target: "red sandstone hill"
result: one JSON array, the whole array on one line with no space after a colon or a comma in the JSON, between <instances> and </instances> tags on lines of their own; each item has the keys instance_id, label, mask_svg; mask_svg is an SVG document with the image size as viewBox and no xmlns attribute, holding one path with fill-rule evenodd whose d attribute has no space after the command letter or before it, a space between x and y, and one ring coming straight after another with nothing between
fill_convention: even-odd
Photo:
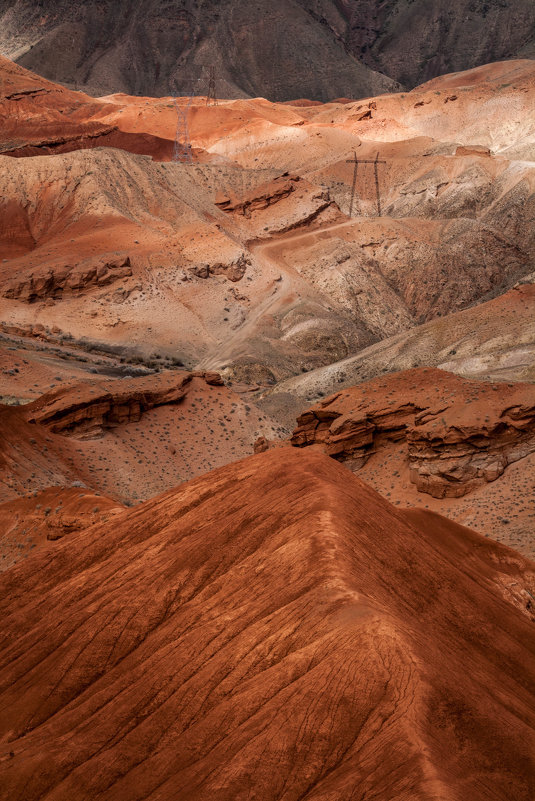
<instances>
[{"instance_id":1,"label":"red sandstone hill","mask_svg":"<svg viewBox=\"0 0 535 801\"><path fill-rule=\"evenodd\" d=\"M96 99L47 80L11 62L0 55L0 110L2 114L2 127L0 137L0 152L19 157L59 153L102 146L122 148L131 152L151 155L161 160L170 160L173 147L172 142L167 138L145 132L123 131L118 119L109 119L109 115L120 115L121 109L119 105L110 101Z\"/></svg>"},{"instance_id":2,"label":"red sandstone hill","mask_svg":"<svg viewBox=\"0 0 535 801\"><path fill-rule=\"evenodd\" d=\"M535 686L532 595L535 591L535 566L515 553L428 512L399 512L336 462L315 451L291 449L254 456L210 474L61 541L53 552L36 554L0 577L1 648L0 667L0 798L4 801L86 801L170 801L270 799L438 801L531 801L534 792Z\"/></svg>"}]
</instances>

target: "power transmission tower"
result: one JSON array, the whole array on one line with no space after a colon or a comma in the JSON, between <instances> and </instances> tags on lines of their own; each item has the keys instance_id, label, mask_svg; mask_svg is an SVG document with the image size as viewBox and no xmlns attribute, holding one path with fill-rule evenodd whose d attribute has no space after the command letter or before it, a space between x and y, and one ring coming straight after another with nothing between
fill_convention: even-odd
<instances>
[{"instance_id":1,"label":"power transmission tower","mask_svg":"<svg viewBox=\"0 0 535 801\"><path fill-rule=\"evenodd\" d=\"M179 82L186 85L186 92L182 90L180 96L178 88L178 79L174 78L171 84L173 91L173 101L177 114L177 124L173 152L173 161L179 163L193 163L193 152L190 139L189 126L189 113L192 106L200 76L191 74L185 77Z\"/></svg>"},{"instance_id":2,"label":"power transmission tower","mask_svg":"<svg viewBox=\"0 0 535 801\"><path fill-rule=\"evenodd\" d=\"M211 65L208 67L209 71L208 87L206 104L207 106L212 105L217 105L216 86L215 67Z\"/></svg>"},{"instance_id":3,"label":"power transmission tower","mask_svg":"<svg viewBox=\"0 0 535 801\"><path fill-rule=\"evenodd\" d=\"M192 163L193 159L192 152L192 148L189 134L188 117L189 111L193 101L193 95L183 99L185 100L181 105L176 97L172 98L177 112L177 125L174 144L173 155L173 161L180 163Z\"/></svg>"},{"instance_id":4,"label":"power transmission tower","mask_svg":"<svg viewBox=\"0 0 535 801\"><path fill-rule=\"evenodd\" d=\"M381 163L386 164L386 161L379 162L378 155L379 157L379 153L376 153L376 158L374 162L374 166L375 184L376 190L377 204L378 216L381 217L381 206L379 185L378 172L378 164Z\"/></svg>"},{"instance_id":5,"label":"power transmission tower","mask_svg":"<svg viewBox=\"0 0 535 801\"><path fill-rule=\"evenodd\" d=\"M354 151L354 160L345 160L349 163L354 162L354 168L352 185L351 192L351 197L349 211L349 217L352 218L353 207L357 177L358 161L356 154L356 151Z\"/></svg>"},{"instance_id":6,"label":"power transmission tower","mask_svg":"<svg viewBox=\"0 0 535 801\"><path fill-rule=\"evenodd\" d=\"M356 151L354 151L354 158L345 160L348 163L354 163L354 168L349 213L349 217L352 217L354 202L356 185L358 164L374 164L374 171L376 195L378 216L380 217L382 214L378 173L378 164L386 164L387 162L378 158L379 154L378 152L374 160L360 159L357 158Z\"/></svg>"},{"instance_id":7,"label":"power transmission tower","mask_svg":"<svg viewBox=\"0 0 535 801\"><path fill-rule=\"evenodd\" d=\"M194 98L197 94L197 88L199 83L202 79L202 74L207 65L197 65L200 70L200 74L186 80L189 89L187 96L182 97L182 102L179 103L176 95L172 98L177 112L177 125L173 153L173 161L180 163L193 163L193 152L190 139L188 117ZM208 87L206 105L217 105L215 67L209 64ZM175 94L177 91L175 80Z\"/></svg>"}]
</instances>

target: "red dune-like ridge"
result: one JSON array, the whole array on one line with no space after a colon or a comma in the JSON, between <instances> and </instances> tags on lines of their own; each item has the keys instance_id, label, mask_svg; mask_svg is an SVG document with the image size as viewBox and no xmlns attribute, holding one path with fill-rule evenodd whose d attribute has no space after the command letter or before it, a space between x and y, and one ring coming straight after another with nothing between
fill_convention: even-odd
<instances>
[{"instance_id":1,"label":"red dune-like ridge","mask_svg":"<svg viewBox=\"0 0 535 801\"><path fill-rule=\"evenodd\" d=\"M0 49L22 64L0 57L0 667L0 801L535 801L535 412L535 117L535 62L520 41L496 38L497 14L479 11L490 53L519 57L435 78L437 72L474 65L474 59L440 60L436 26L470 42L479 24L462 12L453 28L433 0L400 3L276 2L262 9L251 3L173 3L139 0L118 16L119 3L50 3L4 0L0 4ZM387 44L395 38L420 65L415 73L391 62L388 75L406 73L405 88L352 58L377 59L376 32ZM411 53L403 30L421 16L426 46ZM504 10L517 32L528 29L526 13Z\"/></svg>"},{"instance_id":2,"label":"red dune-like ridge","mask_svg":"<svg viewBox=\"0 0 535 801\"><path fill-rule=\"evenodd\" d=\"M68 538L7 571L0 579L1 643L0 680L1 729L0 798L6 801L68 800L157 801L334 800L531 801L535 787L535 668L531 593L535 593L535 566L515 553L429 512L399 512L342 466L312 448L271 451L224 467Z\"/></svg>"}]
</instances>

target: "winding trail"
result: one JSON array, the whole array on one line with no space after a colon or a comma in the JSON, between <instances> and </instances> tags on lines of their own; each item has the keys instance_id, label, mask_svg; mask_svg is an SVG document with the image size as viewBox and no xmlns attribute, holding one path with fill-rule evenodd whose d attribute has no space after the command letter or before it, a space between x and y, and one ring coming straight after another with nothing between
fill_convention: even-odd
<instances>
[{"instance_id":1,"label":"winding trail","mask_svg":"<svg viewBox=\"0 0 535 801\"><path fill-rule=\"evenodd\" d=\"M262 274L267 276L274 275L267 285L264 295L247 316L247 318L228 339L216 345L209 355L199 362L198 369L209 370L220 369L228 360L249 355L249 341L258 333L265 316L276 314L282 307L287 306L300 296L300 291L306 287L308 294L321 296L301 275L298 271L290 267L278 252L283 246L285 250L288 245L309 238L313 239L329 237L333 231L352 227L359 219L355 219L333 223L306 231L298 229L267 240L258 240L247 243L247 247ZM227 233L224 227L219 227Z\"/></svg>"}]
</instances>

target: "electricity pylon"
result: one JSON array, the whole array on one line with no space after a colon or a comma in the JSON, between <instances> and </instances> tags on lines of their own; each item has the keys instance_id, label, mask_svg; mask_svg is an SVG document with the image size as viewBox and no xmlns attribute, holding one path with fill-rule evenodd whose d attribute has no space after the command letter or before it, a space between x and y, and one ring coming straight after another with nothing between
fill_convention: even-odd
<instances>
[{"instance_id":1,"label":"electricity pylon","mask_svg":"<svg viewBox=\"0 0 535 801\"><path fill-rule=\"evenodd\" d=\"M355 150L353 159L346 159L347 163L354 163L354 168L349 213L349 217L352 217L356 185L358 164L373 164L374 168L375 184L378 216L381 216L382 212L381 206L379 185L378 172L378 164L386 164L387 162L379 159L377 154L375 160L358 159Z\"/></svg>"},{"instance_id":2,"label":"electricity pylon","mask_svg":"<svg viewBox=\"0 0 535 801\"><path fill-rule=\"evenodd\" d=\"M183 98L184 103L179 103L177 97L172 98L177 112L177 125L174 144L173 155L173 161L180 163L192 163L193 159L191 142L189 134L188 117L189 111L193 101L193 95Z\"/></svg>"}]
</instances>

